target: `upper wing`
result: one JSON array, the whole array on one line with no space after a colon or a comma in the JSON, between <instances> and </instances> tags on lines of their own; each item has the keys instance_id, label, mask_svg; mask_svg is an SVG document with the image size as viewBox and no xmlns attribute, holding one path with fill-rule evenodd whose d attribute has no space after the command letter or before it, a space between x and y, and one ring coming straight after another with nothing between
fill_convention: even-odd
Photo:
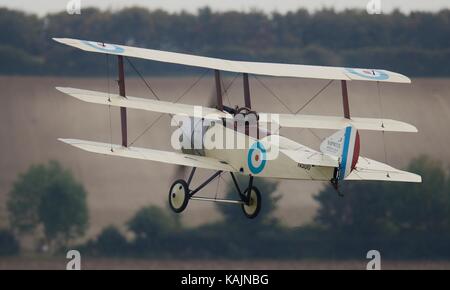
<instances>
[{"instance_id":1,"label":"upper wing","mask_svg":"<svg viewBox=\"0 0 450 290\"><path fill-rule=\"evenodd\" d=\"M389 181L412 182L418 183L422 182L421 176L413 173L396 169L386 164L364 157L360 156L357 163L355 168L344 180L374 180Z\"/></svg>"},{"instance_id":2,"label":"upper wing","mask_svg":"<svg viewBox=\"0 0 450 290\"><path fill-rule=\"evenodd\" d=\"M207 169L236 172L237 170L227 163L213 158L179 153L175 152L164 151L151 149L132 147L124 147L120 145L74 139L57 139L68 144L90 152L115 156L155 161L160 162Z\"/></svg>"},{"instance_id":3,"label":"upper wing","mask_svg":"<svg viewBox=\"0 0 450 290\"><path fill-rule=\"evenodd\" d=\"M349 119L337 116L326 116L304 115L283 114L279 114L279 123L281 127L315 128L316 129L334 129L339 130L350 124L361 130L389 131L396 132L417 132L417 128L407 123L399 121L388 119L364 118L352 117Z\"/></svg>"},{"instance_id":4,"label":"upper wing","mask_svg":"<svg viewBox=\"0 0 450 290\"><path fill-rule=\"evenodd\" d=\"M411 82L409 78L401 74L385 70L318 66L290 64L235 61L177 53L119 45L100 42L82 40L66 38L53 38L55 41L87 51L127 56L151 60L197 67L201 67L234 72L283 77L292 77L321 79L352 80L377 81L384 82L407 83Z\"/></svg>"},{"instance_id":5,"label":"upper wing","mask_svg":"<svg viewBox=\"0 0 450 290\"><path fill-rule=\"evenodd\" d=\"M176 103L156 100L132 97L131 96L123 97L119 95L94 91L64 87L56 87L57 90L74 97L80 100L92 103L145 110L150 111L180 115L185 115L193 117L203 118L208 117L208 119L217 119L231 117L228 113L223 112L213 108Z\"/></svg>"}]
</instances>

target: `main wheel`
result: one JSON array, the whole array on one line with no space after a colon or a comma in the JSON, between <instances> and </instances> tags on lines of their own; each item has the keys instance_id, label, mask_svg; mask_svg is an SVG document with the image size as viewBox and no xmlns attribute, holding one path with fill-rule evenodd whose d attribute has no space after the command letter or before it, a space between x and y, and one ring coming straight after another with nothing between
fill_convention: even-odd
<instances>
[{"instance_id":1,"label":"main wheel","mask_svg":"<svg viewBox=\"0 0 450 290\"><path fill-rule=\"evenodd\" d=\"M171 187L169 192L169 196L168 198L170 207L174 212L179 213L183 211L187 206L189 199L189 194L188 185L185 180L179 179L174 182Z\"/></svg>"},{"instance_id":2,"label":"main wheel","mask_svg":"<svg viewBox=\"0 0 450 290\"><path fill-rule=\"evenodd\" d=\"M256 217L260 211L261 207L261 195L259 191L256 187L253 186L250 191L249 193L247 190L247 195L249 198L248 203L243 203L241 206L243 211L247 218L248 218L252 219Z\"/></svg>"}]
</instances>

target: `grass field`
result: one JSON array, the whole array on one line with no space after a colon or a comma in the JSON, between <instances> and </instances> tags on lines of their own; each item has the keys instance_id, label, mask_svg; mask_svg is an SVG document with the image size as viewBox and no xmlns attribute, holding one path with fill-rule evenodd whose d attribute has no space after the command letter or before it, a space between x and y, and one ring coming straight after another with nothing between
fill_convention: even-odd
<instances>
[{"instance_id":1,"label":"grass field","mask_svg":"<svg viewBox=\"0 0 450 290\"><path fill-rule=\"evenodd\" d=\"M332 260L315 260L293 261L259 260L250 261L246 260L239 261L223 260L153 260L131 259L81 259L81 268L94 270L99 269L144 269L148 270L165 269L196 270L213 270L217 269L234 270L306 270L314 269L323 270L365 270L367 261L349 260L342 261ZM59 258L0 258L0 270L11 269L31 269L35 270L52 269L61 270L65 269L67 261L64 257ZM433 269L442 270L450 270L450 262L420 261L381 261L381 269L390 270L415 269L420 270L429 270Z\"/></svg>"}]
</instances>

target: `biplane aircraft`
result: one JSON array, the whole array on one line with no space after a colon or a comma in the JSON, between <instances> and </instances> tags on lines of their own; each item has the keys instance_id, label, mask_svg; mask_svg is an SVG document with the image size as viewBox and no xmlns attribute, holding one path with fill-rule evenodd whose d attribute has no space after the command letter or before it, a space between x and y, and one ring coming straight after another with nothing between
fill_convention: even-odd
<instances>
[{"instance_id":1,"label":"biplane aircraft","mask_svg":"<svg viewBox=\"0 0 450 290\"><path fill-rule=\"evenodd\" d=\"M421 182L421 176L396 169L386 164L360 156L360 141L359 130L367 130L401 132L417 132L416 127L403 122L387 119L365 118L350 116L347 86L348 81L366 81L400 83L411 83L410 79L400 74L385 70L302 65L237 61L206 57L83 40L63 38L53 38L57 42L87 51L118 56L118 80L119 94L115 94L64 87L57 87L58 90L85 102L120 107L122 144L112 144L74 139L58 139L63 142L87 151L101 154L155 161L184 166L193 167L187 179L176 180L170 188L168 197L170 206L175 212L181 212L187 207L189 200L201 200L239 204L248 218L257 217L261 207L261 195L259 189L253 185L254 176L288 179L329 181L338 191L338 184L343 181L370 180L409 182ZM314 129L331 129L337 131L323 141L317 151L259 126L260 117L270 114L252 111L248 74L281 77L323 79L341 81L344 116L321 116L298 114L276 114L279 127L309 128ZM125 86L124 58L128 57L204 68L214 71L217 102L216 108L201 107L200 116L195 106L150 99L138 98L126 95ZM182 135L180 139L188 140L187 145L196 145L194 150L183 144L180 151L165 151L129 146L127 138L127 108L144 110L175 115L189 116L193 126L181 126ZM221 72L232 72L242 74L245 106L232 108L224 105ZM200 197L195 195L223 172L229 172L236 188L238 199L234 200ZM246 145L242 148L234 149L207 147L202 138L212 132L218 133L225 131L237 139L244 140ZM212 176L195 188L191 188L192 181L197 168L216 171ZM254 123L245 121L243 127L236 125L236 116L253 117ZM240 188L235 175L248 176L248 185L244 188ZM269 158L269 152L277 152L275 157ZM199 129L204 130L197 135Z\"/></svg>"}]
</instances>

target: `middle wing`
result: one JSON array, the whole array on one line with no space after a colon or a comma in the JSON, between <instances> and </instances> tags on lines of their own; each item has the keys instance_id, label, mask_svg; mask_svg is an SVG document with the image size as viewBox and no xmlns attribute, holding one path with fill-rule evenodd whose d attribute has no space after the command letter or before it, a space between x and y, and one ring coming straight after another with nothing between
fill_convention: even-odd
<instances>
[{"instance_id":1,"label":"middle wing","mask_svg":"<svg viewBox=\"0 0 450 290\"><path fill-rule=\"evenodd\" d=\"M133 97L131 96L123 97L119 95L95 91L66 87L57 87L56 89L64 93L83 101L92 103L137 109L179 115L186 115L191 117L204 118L215 120L222 118L232 118L232 115L213 108L184 104L148 99ZM389 131L396 132L417 132L417 129L412 125L399 121L388 119L364 118L353 117L349 119L337 116L327 116L260 113L260 120L266 120L270 122L277 122L282 127L310 128L315 129L332 129L339 130L350 124L361 130Z\"/></svg>"},{"instance_id":2,"label":"middle wing","mask_svg":"<svg viewBox=\"0 0 450 290\"><path fill-rule=\"evenodd\" d=\"M135 109L139 109L156 112L199 117L208 117L208 119L217 119L231 117L228 113L223 112L213 108L191 105L149 99L133 97L129 96L125 97L115 94L87 90L67 87L56 87L56 89L64 93L86 102L121 107L125 107Z\"/></svg>"},{"instance_id":3,"label":"middle wing","mask_svg":"<svg viewBox=\"0 0 450 290\"><path fill-rule=\"evenodd\" d=\"M417 128L410 124L404 122L388 119L387 119L352 117L349 119L338 116L328 116L306 115L282 114L278 114L279 124L282 127L309 128L320 129L332 129L339 130L351 124L359 130L389 131L392 132L417 132ZM270 116L275 114L266 114Z\"/></svg>"},{"instance_id":4,"label":"middle wing","mask_svg":"<svg viewBox=\"0 0 450 290\"><path fill-rule=\"evenodd\" d=\"M120 145L97 142L75 139L60 139L59 140L65 143L89 152L122 157L154 161L172 164L215 170L220 170L224 171L237 172L232 166L225 162L213 158L180 153L176 152L164 151L144 148L130 147L124 147Z\"/></svg>"}]
</instances>

